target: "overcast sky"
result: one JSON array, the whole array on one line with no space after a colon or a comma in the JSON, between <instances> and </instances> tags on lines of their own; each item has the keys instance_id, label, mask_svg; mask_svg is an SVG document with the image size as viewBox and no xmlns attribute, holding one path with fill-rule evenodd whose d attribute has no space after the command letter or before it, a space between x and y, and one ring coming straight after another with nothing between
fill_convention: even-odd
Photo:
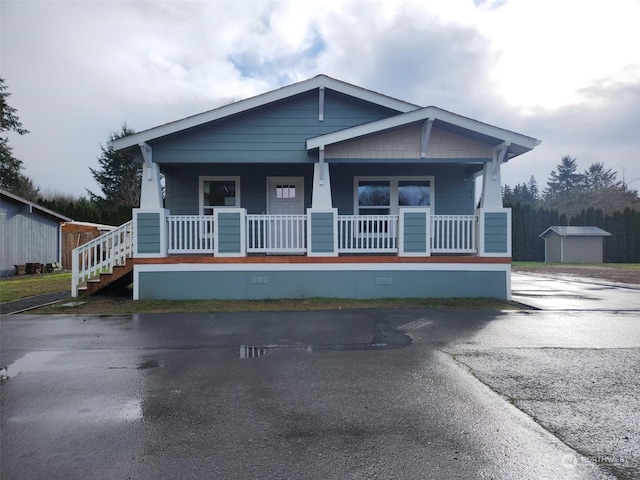
<instances>
[{"instance_id":1,"label":"overcast sky","mask_svg":"<svg viewBox=\"0 0 640 480\"><path fill-rule=\"evenodd\" d=\"M503 166L503 183L515 185L534 175L541 189L564 154L577 157L580 171L599 160L630 182L640 177L640 0L552 0L284 1L181 2L175 1L0 1L1 26L0 69L11 94L9 101L30 133L22 137L10 135L15 155L24 162L25 172L46 193L85 194L85 188L98 192L90 173L110 132L119 130L124 121L137 132L323 73L350 83L423 106L431 105L543 140L541 146ZM640 179L629 186L640 188Z\"/></svg>"}]
</instances>

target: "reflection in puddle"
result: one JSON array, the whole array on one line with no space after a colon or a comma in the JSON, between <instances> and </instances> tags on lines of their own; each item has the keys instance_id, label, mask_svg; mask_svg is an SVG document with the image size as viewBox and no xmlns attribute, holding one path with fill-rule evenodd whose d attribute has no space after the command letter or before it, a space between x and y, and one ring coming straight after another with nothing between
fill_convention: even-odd
<instances>
[{"instance_id":1,"label":"reflection in puddle","mask_svg":"<svg viewBox=\"0 0 640 480\"><path fill-rule=\"evenodd\" d=\"M304 350L308 353L311 353L313 349L311 345L302 346L282 345L270 345L255 346L245 345L240 345L240 359L252 358L256 358L262 356L266 354L270 351L277 349L289 349Z\"/></svg>"},{"instance_id":2,"label":"reflection in puddle","mask_svg":"<svg viewBox=\"0 0 640 480\"><path fill-rule=\"evenodd\" d=\"M49 363L56 357L64 353L59 351L37 351L28 353L8 366L4 367L0 370L0 379L5 380L11 377L14 377L20 373L27 372L39 372L49 370L53 368Z\"/></svg>"},{"instance_id":3,"label":"reflection in puddle","mask_svg":"<svg viewBox=\"0 0 640 480\"><path fill-rule=\"evenodd\" d=\"M128 422L141 420L143 416L142 405L140 399L132 398L124 400L120 397L110 396L97 396L88 398L76 400L57 408L49 406L48 408L8 417L7 420L14 423L30 423L43 421L68 423L69 422L100 423L116 421L121 422Z\"/></svg>"}]
</instances>

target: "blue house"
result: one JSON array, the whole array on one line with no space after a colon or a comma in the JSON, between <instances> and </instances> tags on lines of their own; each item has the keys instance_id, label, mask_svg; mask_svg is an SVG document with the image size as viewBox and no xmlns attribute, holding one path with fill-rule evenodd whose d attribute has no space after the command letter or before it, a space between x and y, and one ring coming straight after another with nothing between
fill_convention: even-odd
<instances>
[{"instance_id":1,"label":"blue house","mask_svg":"<svg viewBox=\"0 0 640 480\"><path fill-rule=\"evenodd\" d=\"M165 299L345 297L356 298L393 297L510 297L511 211L502 207L500 173L502 164L538 146L539 140L434 107L421 107L322 75L263 94L115 140L110 147L131 156L143 166L141 203L130 222L114 233L110 244L101 246L98 257L89 250L77 251L73 293L96 273L117 265L133 275L135 299L161 298ZM475 178L482 175L482 189L479 206L475 201Z\"/></svg>"}]
</instances>

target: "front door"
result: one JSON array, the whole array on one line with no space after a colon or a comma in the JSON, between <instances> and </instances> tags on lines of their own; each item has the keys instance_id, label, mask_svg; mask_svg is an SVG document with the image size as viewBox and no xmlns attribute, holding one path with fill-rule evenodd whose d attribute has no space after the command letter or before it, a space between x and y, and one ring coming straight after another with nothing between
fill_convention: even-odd
<instances>
[{"instance_id":1,"label":"front door","mask_svg":"<svg viewBox=\"0 0 640 480\"><path fill-rule=\"evenodd\" d=\"M294 215L304 215L304 177L267 177L267 214L271 216L268 227L269 232L267 236L271 253L303 253L305 246L305 229L304 217L294 217Z\"/></svg>"},{"instance_id":2,"label":"front door","mask_svg":"<svg viewBox=\"0 0 640 480\"><path fill-rule=\"evenodd\" d=\"M304 181L303 177L267 177L267 184L268 193L267 200L267 213L273 215L295 215L304 213Z\"/></svg>"}]
</instances>

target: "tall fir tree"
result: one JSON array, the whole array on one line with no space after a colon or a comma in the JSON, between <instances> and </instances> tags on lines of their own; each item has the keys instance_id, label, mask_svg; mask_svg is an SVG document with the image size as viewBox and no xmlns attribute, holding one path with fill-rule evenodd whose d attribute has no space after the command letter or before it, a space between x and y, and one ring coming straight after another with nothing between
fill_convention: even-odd
<instances>
[{"instance_id":1,"label":"tall fir tree","mask_svg":"<svg viewBox=\"0 0 640 480\"><path fill-rule=\"evenodd\" d=\"M133 162L133 158L129 155L119 153L101 145L101 155L98 159L99 168L89 168L96 182L101 187L101 195L88 190L91 200L100 204L105 204L115 207L126 207L131 208L139 206L140 198L141 174L141 166ZM136 133L124 123L119 132L110 132L108 141L112 141Z\"/></svg>"},{"instance_id":2,"label":"tall fir tree","mask_svg":"<svg viewBox=\"0 0 640 480\"><path fill-rule=\"evenodd\" d=\"M12 149L9 145L8 138L5 134L9 132L13 132L19 135L24 135L30 133L23 126L17 115L17 110L9 105L7 100L10 95L4 79L0 77L0 188L4 189L10 192L29 200L35 200L38 194L38 190L31 179L22 174L23 166L23 162L13 155Z\"/></svg>"}]
</instances>

